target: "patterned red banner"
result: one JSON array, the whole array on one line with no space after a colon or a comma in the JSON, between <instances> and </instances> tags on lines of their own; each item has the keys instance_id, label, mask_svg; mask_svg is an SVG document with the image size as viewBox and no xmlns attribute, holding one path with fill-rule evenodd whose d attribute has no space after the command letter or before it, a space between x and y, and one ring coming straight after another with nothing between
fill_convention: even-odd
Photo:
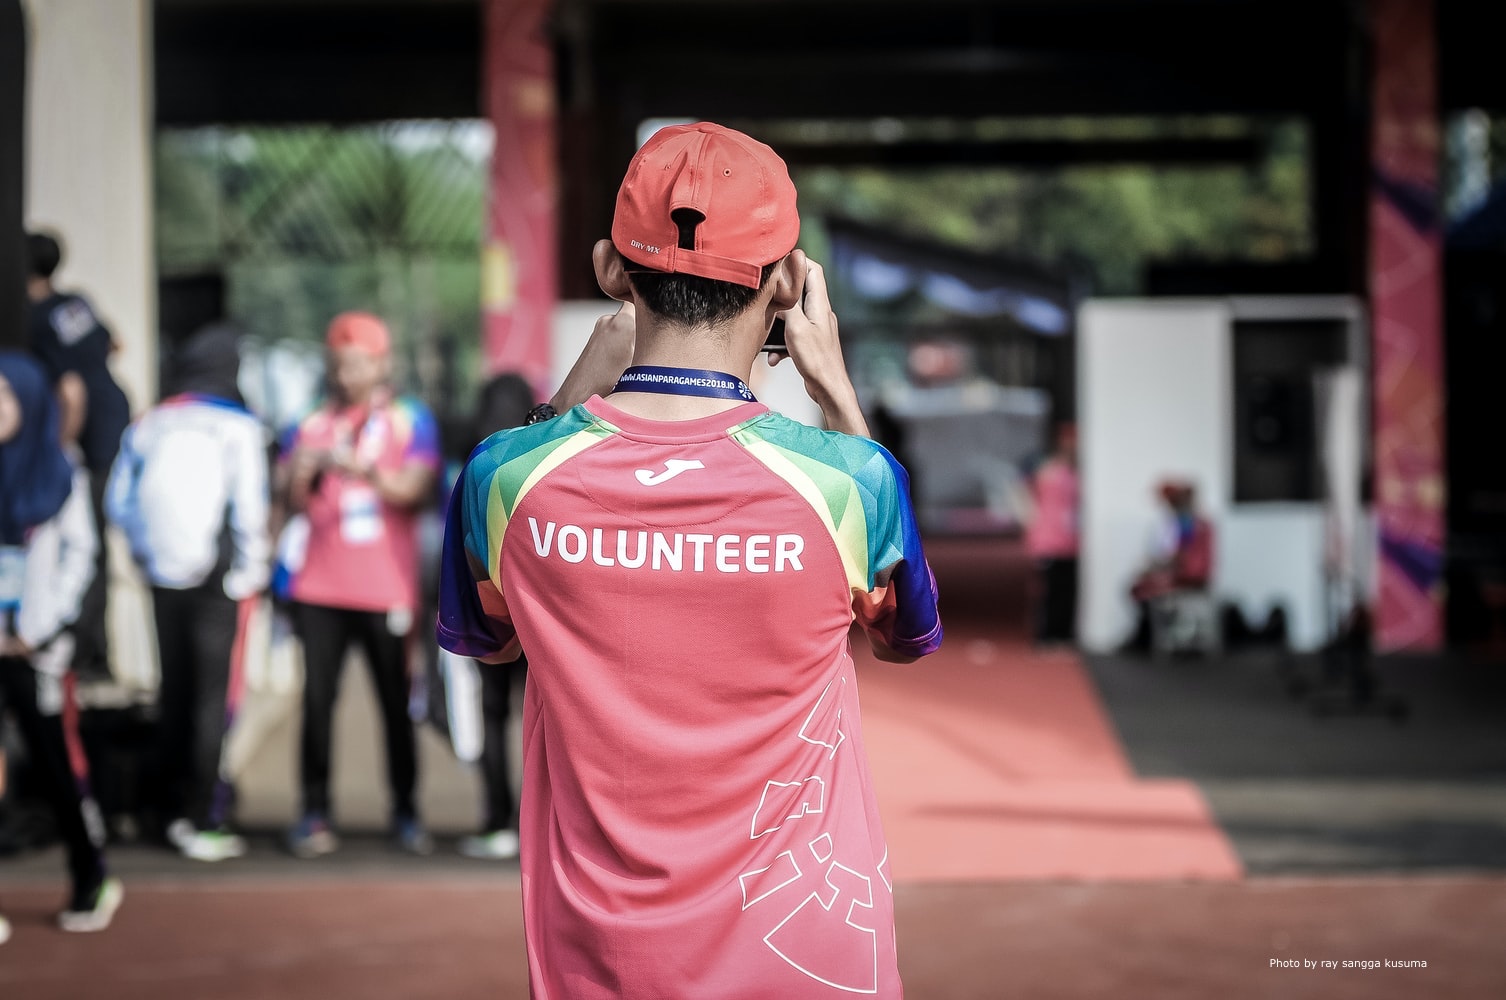
<instances>
[{"instance_id":1,"label":"patterned red banner","mask_svg":"<svg viewBox=\"0 0 1506 1000\"><path fill-rule=\"evenodd\" d=\"M482 287L485 357L489 375L508 370L523 373L541 394L549 391L551 325L558 293L556 265L556 116L552 51L546 24L553 0L488 0L485 13L485 110L495 130L486 244L483 250Z\"/></svg>"},{"instance_id":2,"label":"patterned red banner","mask_svg":"<svg viewBox=\"0 0 1506 1000\"><path fill-rule=\"evenodd\" d=\"M1443 548L1445 536L1444 395L1441 291L1442 247L1438 192L1439 125L1437 103L1434 0L1371 0L1374 47L1372 166L1369 267L1374 354L1375 509L1379 534L1379 568L1375 647L1381 651L1438 649L1443 639Z\"/></svg>"}]
</instances>

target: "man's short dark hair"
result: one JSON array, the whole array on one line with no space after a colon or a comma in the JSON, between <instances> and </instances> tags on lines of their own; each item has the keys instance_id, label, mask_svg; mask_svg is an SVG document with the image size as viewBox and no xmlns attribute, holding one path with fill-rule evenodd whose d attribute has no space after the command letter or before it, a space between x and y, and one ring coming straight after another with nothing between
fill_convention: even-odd
<instances>
[{"instance_id":1,"label":"man's short dark hair","mask_svg":"<svg viewBox=\"0 0 1506 1000\"><path fill-rule=\"evenodd\" d=\"M647 308L656 315L691 328L714 325L731 319L746 310L766 285L773 271L774 262L762 267L758 288L688 274L636 269L630 266L627 273L634 290ZM670 215L679 228L679 246L684 249L694 249L695 230L705 219L701 213L692 209L677 209Z\"/></svg>"},{"instance_id":2,"label":"man's short dark hair","mask_svg":"<svg viewBox=\"0 0 1506 1000\"><path fill-rule=\"evenodd\" d=\"M758 288L686 274L629 269L628 277L644 306L656 315L691 328L714 325L729 320L745 311L767 284L775 265L771 263L763 267Z\"/></svg>"},{"instance_id":3,"label":"man's short dark hair","mask_svg":"<svg viewBox=\"0 0 1506 1000\"><path fill-rule=\"evenodd\" d=\"M50 279L61 263L62 253L58 240L49 234L38 232L28 232L26 236L28 276Z\"/></svg>"}]
</instances>

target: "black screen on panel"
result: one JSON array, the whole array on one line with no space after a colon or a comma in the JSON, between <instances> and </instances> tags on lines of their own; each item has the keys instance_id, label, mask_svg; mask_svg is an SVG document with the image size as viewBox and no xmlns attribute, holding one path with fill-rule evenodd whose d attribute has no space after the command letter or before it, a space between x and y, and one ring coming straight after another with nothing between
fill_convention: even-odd
<instances>
[{"instance_id":1,"label":"black screen on panel","mask_svg":"<svg viewBox=\"0 0 1506 1000\"><path fill-rule=\"evenodd\" d=\"M1318 444L1318 420L1314 399L1314 377L1319 371L1345 362L1349 324L1343 320L1238 320L1233 333L1234 424L1234 496L1236 502L1311 501L1322 499L1322 483Z\"/></svg>"}]
</instances>

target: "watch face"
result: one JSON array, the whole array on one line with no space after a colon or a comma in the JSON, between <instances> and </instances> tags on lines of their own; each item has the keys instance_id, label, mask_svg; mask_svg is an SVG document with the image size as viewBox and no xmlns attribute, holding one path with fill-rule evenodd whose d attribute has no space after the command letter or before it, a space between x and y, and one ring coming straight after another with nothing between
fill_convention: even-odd
<instances>
[{"instance_id":1,"label":"watch face","mask_svg":"<svg viewBox=\"0 0 1506 1000\"><path fill-rule=\"evenodd\" d=\"M547 420L553 418L558 415L554 407L548 403L542 403L530 409L525 419L525 425L529 425Z\"/></svg>"}]
</instances>

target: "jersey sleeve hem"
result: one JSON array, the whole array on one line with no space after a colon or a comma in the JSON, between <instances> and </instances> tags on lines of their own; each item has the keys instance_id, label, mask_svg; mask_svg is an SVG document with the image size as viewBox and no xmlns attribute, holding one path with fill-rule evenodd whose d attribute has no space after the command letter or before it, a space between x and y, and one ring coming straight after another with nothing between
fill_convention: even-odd
<instances>
[{"instance_id":1,"label":"jersey sleeve hem","mask_svg":"<svg viewBox=\"0 0 1506 1000\"><path fill-rule=\"evenodd\" d=\"M454 631L440 621L436 623L436 637L441 647L455 654L476 659L493 658L506 650L512 643L512 636L505 641L500 641L495 637L484 640L472 635Z\"/></svg>"}]
</instances>

